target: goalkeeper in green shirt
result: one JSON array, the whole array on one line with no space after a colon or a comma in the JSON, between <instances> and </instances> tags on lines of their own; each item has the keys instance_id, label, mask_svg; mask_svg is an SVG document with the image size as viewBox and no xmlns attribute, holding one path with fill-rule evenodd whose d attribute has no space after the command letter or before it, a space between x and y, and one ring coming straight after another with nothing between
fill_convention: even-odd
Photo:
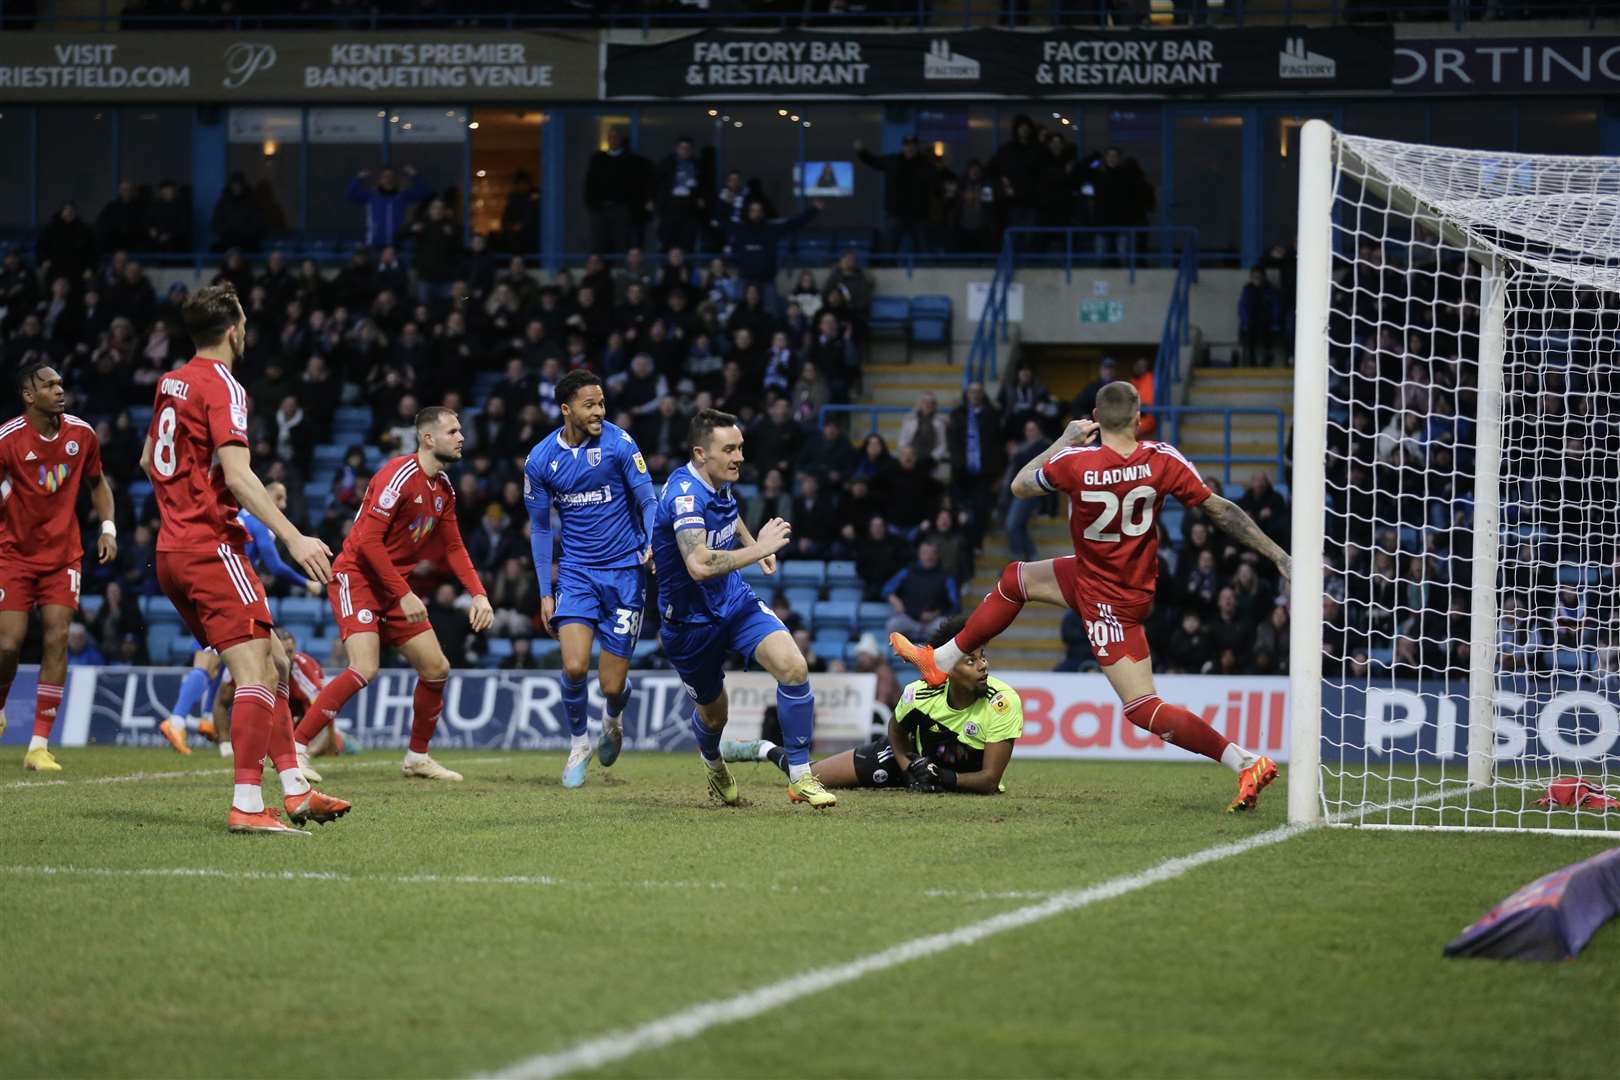
<instances>
[{"instance_id":1,"label":"goalkeeper in green shirt","mask_svg":"<svg viewBox=\"0 0 1620 1080\"><path fill-rule=\"evenodd\" d=\"M949 670L945 685L930 688L922 679L908 685L895 709L887 734L867 745L812 763L812 773L827 788L904 788L927 792L956 791L992 794L1004 790L1001 780L1023 726L1021 702L1013 687L990 676L988 662L982 649L966 654ZM769 761L786 771L785 751L768 740L722 743L723 756L729 761ZM960 631L964 620L954 618L940 628L933 638L942 645Z\"/></svg>"}]
</instances>

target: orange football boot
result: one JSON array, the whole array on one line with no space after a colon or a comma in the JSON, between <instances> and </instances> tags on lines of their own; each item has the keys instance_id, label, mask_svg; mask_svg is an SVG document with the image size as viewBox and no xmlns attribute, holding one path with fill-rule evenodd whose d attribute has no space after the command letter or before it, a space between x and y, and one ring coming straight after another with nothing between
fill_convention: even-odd
<instances>
[{"instance_id":1,"label":"orange football boot","mask_svg":"<svg viewBox=\"0 0 1620 1080\"><path fill-rule=\"evenodd\" d=\"M1255 808L1261 791L1277 778L1278 772L1276 765L1269 757L1261 756L1251 765L1241 771L1238 778L1238 793L1228 808L1229 813L1249 811Z\"/></svg>"},{"instance_id":2,"label":"orange football boot","mask_svg":"<svg viewBox=\"0 0 1620 1080\"><path fill-rule=\"evenodd\" d=\"M229 812L228 823L229 832L242 833L309 836L307 831L291 827L280 820L279 811L270 807L255 813L239 810L233 806Z\"/></svg>"},{"instance_id":3,"label":"orange football boot","mask_svg":"<svg viewBox=\"0 0 1620 1080\"><path fill-rule=\"evenodd\" d=\"M182 726L175 724L172 719L161 722L158 729L176 752L182 755L191 755L185 730Z\"/></svg>"},{"instance_id":4,"label":"orange football boot","mask_svg":"<svg viewBox=\"0 0 1620 1080\"><path fill-rule=\"evenodd\" d=\"M198 733L211 743L218 743L219 739L217 729L211 719L203 719L199 724Z\"/></svg>"},{"instance_id":5,"label":"orange football boot","mask_svg":"<svg viewBox=\"0 0 1620 1080\"><path fill-rule=\"evenodd\" d=\"M301 825L310 820L320 825L347 814L353 806L350 802L329 796L312 788L302 795L284 797L284 803L288 816L295 825Z\"/></svg>"},{"instance_id":6,"label":"orange football boot","mask_svg":"<svg viewBox=\"0 0 1620 1080\"><path fill-rule=\"evenodd\" d=\"M927 684L933 688L946 683L947 675L937 667L934 661L934 650L932 646L915 644L899 632L890 633L891 649L903 659L914 666Z\"/></svg>"}]
</instances>

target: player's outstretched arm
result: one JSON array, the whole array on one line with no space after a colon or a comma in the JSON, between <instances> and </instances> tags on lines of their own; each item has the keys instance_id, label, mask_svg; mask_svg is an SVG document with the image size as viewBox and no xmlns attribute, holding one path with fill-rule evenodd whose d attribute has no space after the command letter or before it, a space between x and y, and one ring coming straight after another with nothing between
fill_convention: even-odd
<instances>
[{"instance_id":1,"label":"player's outstretched arm","mask_svg":"<svg viewBox=\"0 0 1620 1080\"><path fill-rule=\"evenodd\" d=\"M718 551L709 548L704 544L705 534L701 528L688 528L675 532L676 542L688 572L694 581L702 581L721 576L772 556L787 544L791 535L791 527L783 519L773 518L762 527L760 537L744 548Z\"/></svg>"},{"instance_id":2,"label":"player's outstretched arm","mask_svg":"<svg viewBox=\"0 0 1620 1080\"><path fill-rule=\"evenodd\" d=\"M232 443L218 446L217 453L227 486L241 505L268 527L286 546L290 557L312 578L323 584L332 581L330 549L319 539L301 534L278 508L251 467L250 450L244 445Z\"/></svg>"},{"instance_id":3,"label":"player's outstretched arm","mask_svg":"<svg viewBox=\"0 0 1620 1080\"><path fill-rule=\"evenodd\" d=\"M1250 516L1234 503L1219 495L1213 494L1201 503L1201 508L1214 524L1223 531L1246 546L1256 551L1276 565L1284 581L1290 580L1291 572L1291 560L1288 554L1267 536Z\"/></svg>"},{"instance_id":4,"label":"player's outstretched arm","mask_svg":"<svg viewBox=\"0 0 1620 1080\"><path fill-rule=\"evenodd\" d=\"M1100 426L1094 421L1082 419L1071 421L1057 439L1049 447L1026 464L1014 478L1010 490L1016 498L1037 498L1047 493L1049 489L1042 486L1038 478L1043 467L1056 454L1071 447L1086 445L1095 439Z\"/></svg>"},{"instance_id":5,"label":"player's outstretched arm","mask_svg":"<svg viewBox=\"0 0 1620 1080\"><path fill-rule=\"evenodd\" d=\"M745 548L753 545L758 542L739 515L736 526L737 535ZM766 556L760 560L761 570L767 575L775 574L777 567L777 557L773 554Z\"/></svg>"}]
</instances>

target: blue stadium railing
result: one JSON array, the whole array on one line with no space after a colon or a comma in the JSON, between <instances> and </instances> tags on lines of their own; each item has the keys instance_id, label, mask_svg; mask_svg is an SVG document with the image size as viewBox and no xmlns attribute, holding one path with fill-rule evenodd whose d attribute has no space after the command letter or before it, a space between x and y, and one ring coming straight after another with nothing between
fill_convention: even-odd
<instances>
[{"instance_id":1,"label":"blue stadium railing","mask_svg":"<svg viewBox=\"0 0 1620 1080\"><path fill-rule=\"evenodd\" d=\"M1160 427L1153 432L1173 445L1180 446L1184 419L1194 416L1216 416L1221 418L1223 429L1222 451L1219 457L1182 450L1206 468L1212 465L1221 470L1223 484L1231 484L1233 466L1254 465L1271 467L1274 482L1282 482L1287 478L1286 460L1287 417L1282 410L1276 408L1156 406L1147 406L1142 411L1159 421ZM1275 452L1270 454L1233 454L1233 419L1238 416L1262 416L1275 420Z\"/></svg>"},{"instance_id":2,"label":"blue stadium railing","mask_svg":"<svg viewBox=\"0 0 1620 1080\"><path fill-rule=\"evenodd\" d=\"M1113 0L965 0L937 13L931 0L881 0L839 13L820 10L807 0L773 3L766 0L696 9L647 3L536 4L507 11L450 10L424 14L388 14L373 10L276 14L123 14L120 0L101 0L98 11L87 11L84 4L64 12L24 13L0 2L0 29L59 31L162 30L193 28L226 30L271 29L349 30L575 28L642 29L699 29L711 26L761 29L800 27L837 28L967 28L991 25L1026 27L1056 26L1129 28L1142 25L1206 25L1226 27L1427 21L1462 26L1488 18L1492 22L1544 18L1574 18L1591 24L1616 10L1612 0L1577 0L1550 4L1545 0L1490 4L1460 0L1206 0L1200 12L1160 12L1152 19L1120 12Z\"/></svg>"},{"instance_id":3,"label":"blue stadium railing","mask_svg":"<svg viewBox=\"0 0 1620 1080\"><path fill-rule=\"evenodd\" d=\"M829 419L847 415L853 418L861 416L868 417L870 425L868 431L859 437L864 438L866 434L876 434L879 430L879 417L883 415L893 415L911 413L912 407L903 406L872 404L840 404L823 406L818 413L818 425L825 426ZM852 437L858 435L852 423L847 433Z\"/></svg>"},{"instance_id":4,"label":"blue stadium railing","mask_svg":"<svg viewBox=\"0 0 1620 1080\"><path fill-rule=\"evenodd\" d=\"M1192 227L1098 228L1008 228L963 370L963 384L992 381L998 377L999 345L1008 341L1007 295L1018 266L1062 267L1069 282L1076 267L1125 268L1133 285L1139 268L1176 268L1177 275L1155 371L1156 396L1168 393L1168 386L1179 379L1179 344L1184 344L1190 329L1186 318L1190 287L1196 282L1200 256L1199 230ZM1160 390L1159 374L1169 342L1177 342L1174 365L1165 367L1166 389Z\"/></svg>"}]
</instances>

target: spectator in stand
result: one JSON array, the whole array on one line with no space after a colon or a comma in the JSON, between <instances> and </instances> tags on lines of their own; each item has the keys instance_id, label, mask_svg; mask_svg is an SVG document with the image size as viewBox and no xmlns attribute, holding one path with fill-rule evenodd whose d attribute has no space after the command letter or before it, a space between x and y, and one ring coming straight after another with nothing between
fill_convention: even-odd
<instances>
[{"instance_id":1,"label":"spectator in stand","mask_svg":"<svg viewBox=\"0 0 1620 1080\"><path fill-rule=\"evenodd\" d=\"M1035 561L1037 549L1029 533L1029 521L1048 499L1022 499L1010 496L1011 479L1027 464L1047 448L1049 440L1036 421L1026 419L1023 441L1009 457L1006 480L1001 489L1008 492L1009 502L1005 519L1009 549L1014 561Z\"/></svg>"},{"instance_id":2,"label":"spectator in stand","mask_svg":"<svg viewBox=\"0 0 1620 1080\"><path fill-rule=\"evenodd\" d=\"M1000 147L990 164L990 172L997 182L1000 194L999 203L1004 209L1003 223L1008 226L1031 227L1037 223L1036 182L1039 171L1044 163L1044 151L1040 143L1037 130L1028 115L1018 113L1013 120L1013 137Z\"/></svg>"},{"instance_id":3,"label":"spectator in stand","mask_svg":"<svg viewBox=\"0 0 1620 1080\"><path fill-rule=\"evenodd\" d=\"M898 704L903 691L893 667L888 663L887 654L880 648L876 639L871 633L862 635L855 649L855 672L873 674L877 680L874 701L891 710Z\"/></svg>"},{"instance_id":4,"label":"spectator in stand","mask_svg":"<svg viewBox=\"0 0 1620 1080\"><path fill-rule=\"evenodd\" d=\"M1065 654L1053 671L1070 673L1098 670L1091 648L1089 637L1084 622L1078 614L1071 609L1065 610L1060 627L1060 637L1065 649Z\"/></svg>"},{"instance_id":5,"label":"spectator in stand","mask_svg":"<svg viewBox=\"0 0 1620 1080\"><path fill-rule=\"evenodd\" d=\"M622 254L631 247L640 247L647 217L653 208L653 170L649 161L629 148L625 132L618 127L608 133L606 148L595 151L588 160L584 183L584 199L590 223L591 246L594 251L612 255Z\"/></svg>"},{"instance_id":6,"label":"spectator in stand","mask_svg":"<svg viewBox=\"0 0 1620 1080\"><path fill-rule=\"evenodd\" d=\"M432 189L411 165L406 165L400 170L408 181L409 187L399 188L397 171L388 166L378 172L375 184L370 184L371 170L361 170L347 185L344 196L347 200L365 208L364 244L375 249L395 243L407 227L411 210L431 195Z\"/></svg>"},{"instance_id":7,"label":"spectator in stand","mask_svg":"<svg viewBox=\"0 0 1620 1080\"><path fill-rule=\"evenodd\" d=\"M885 224L883 236L883 250L894 252L907 248L918 252L925 248L924 228L928 219L929 204L936 180L937 168L932 157L924 153L916 135L905 135L898 153L879 156L870 152L858 138L853 144L858 159L883 174Z\"/></svg>"},{"instance_id":8,"label":"spectator in stand","mask_svg":"<svg viewBox=\"0 0 1620 1080\"><path fill-rule=\"evenodd\" d=\"M916 407L903 421L897 437L897 449L909 448L932 468L948 467L949 457L947 442L947 428L945 416L939 412L936 397L932 392L924 392L919 398Z\"/></svg>"},{"instance_id":9,"label":"spectator in stand","mask_svg":"<svg viewBox=\"0 0 1620 1080\"><path fill-rule=\"evenodd\" d=\"M798 423L806 425L814 424L825 406L834 401L834 391L815 363L808 360L802 364L790 391L791 410Z\"/></svg>"},{"instance_id":10,"label":"spectator in stand","mask_svg":"<svg viewBox=\"0 0 1620 1080\"><path fill-rule=\"evenodd\" d=\"M39 291L39 277L32 268L26 264L21 253L16 248L8 248L0 258L0 329L12 328L25 312L33 307ZM61 274L55 280L68 282L68 296L72 295L75 283Z\"/></svg>"},{"instance_id":11,"label":"spectator in stand","mask_svg":"<svg viewBox=\"0 0 1620 1080\"><path fill-rule=\"evenodd\" d=\"M1238 303L1238 310L1242 366L1269 366L1274 362L1276 344L1282 333L1281 293L1268 280L1263 265L1251 268L1249 280L1242 290Z\"/></svg>"},{"instance_id":12,"label":"spectator in stand","mask_svg":"<svg viewBox=\"0 0 1620 1080\"><path fill-rule=\"evenodd\" d=\"M771 468L765 472L757 491L746 499L743 517L751 532L757 532L757 526L761 526L772 518L780 518L791 521L793 499L786 487L783 469Z\"/></svg>"},{"instance_id":13,"label":"spectator in stand","mask_svg":"<svg viewBox=\"0 0 1620 1080\"><path fill-rule=\"evenodd\" d=\"M815 312L819 310L822 304L822 295L816 284L813 272L807 268L800 271L788 298L790 305L797 305L799 311L808 317L813 317Z\"/></svg>"},{"instance_id":14,"label":"spectator in stand","mask_svg":"<svg viewBox=\"0 0 1620 1080\"><path fill-rule=\"evenodd\" d=\"M214 240L210 250L222 252L235 247L246 252L260 251L268 229L265 217L243 173L239 171L232 173L212 212L211 227Z\"/></svg>"},{"instance_id":15,"label":"spectator in stand","mask_svg":"<svg viewBox=\"0 0 1620 1080\"><path fill-rule=\"evenodd\" d=\"M523 637L533 632L533 616L539 609L537 578L531 567L521 558L509 558L503 561L489 588L489 598L496 615L490 632L502 636Z\"/></svg>"},{"instance_id":16,"label":"spectator in stand","mask_svg":"<svg viewBox=\"0 0 1620 1080\"><path fill-rule=\"evenodd\" d=\"M823 295L837 291L842 294L850 312L864 324L870 317L875 284L871 274L861 268L856 251L846 250L840 256L824 283Z\"/></svg>"},{"instance_id":17,"label":"spectator in stand","mask_svg":"<svg viewBox=\"0 0 1620 1080\"><path fill-rule=\"evenodd\" d=\"M1256 625L1239 611L1236 593L1229 585L1220 589L1217 595L1215 615L1208 628L1217 656L1231 649L1234 655L1247 655L1252 643Z\"/></svg>"},{"instance_id":18,"label":"spectator in stand","mask_svg":"<svg viewBox=\"0 0 1620 1080\"><path fill-rule=\"evenodd\" d=\"M883 598L885 585L908 564L912 557L912 550L903 537L891 529L886 519L880 514L869 519L865 532L854 544L854 556L860 576L865 586L865 595L869 601Z\"/></svg>"},{"instance_id":19,"label":"spectator in stand","mask_svg":"<svg viewBox=\"0 0 1620 1080\"><path fill-rule=\"evenodd\" d=\"M1214 611L1217 596L1221 586L1215 552L1207 548L1199 551L1187 569L1181 588L1184 606L1206 613Z\"/></svg>"},{"instance_id":20,"label":"spectator in stand","mask_svg":"<svg viewBox=\"0 0 1620 1080\"><path fill-rule=\"evenodd\" d=\"M427 608L429 621L433 624L445 657L457 668L465 668L470 666L467 648L470 636L469 621L465 613L470 599L458 597L455 586L447 583L440 585L433 593Z\"/></svg>"},{"instance_id":21,"label":"spectator in stand","mask_svg":"<svg viewBox=\"0 0 1620 1080\"><path fill-rule=\"evenodd\" d=\"M1037 224L1043 228L1066 228L1074 224L1076 206L1076 184L1075 177L1078 167L1073 146L1057 132L1049 131L1042 140L1043 154L1035 176L1035 203L1037 214ZM1063 246L1063 240L1052 236L1044 246L1056 249Z\"/></svg>"},{"instance_id":22,"label":"spectator in stand","mask_svg":"<svg viewBox=\"0 0 1620 1080\"><path fill-rule=\"evenodd\" d=\"M723 246L726 238L733 227L744 220L750 193L739 170L729 170L712 203L709 222L715 246Z\"/></svg>"},{"instance_id":23,"label":"spectator in stand","mask_svg":"<svg viewBox=\"0 0 1620 1080\"><path fill-rule=\"evenodd\" d=\"M1109 229L1138 229L1148 226L1150 213L1157 203L1154 191L1136 158L1125 158L1118 147L1110 146L1091 162L1086 182L1093 192L1092 222L1096 226ZM1123 233L1099 233L1095 241L1097 255L1107 255L1110 251L1120 256L1129 250L1140 250L1142 242Z\"/></svg>"},{"instance_id":24,"label":"spectator in stand","mask_svg":"<svg viewBox=\"0 0 1620 1080\"><path fill-rule=\"evenodd\" d=\"M915 449L909 446L900 446L895 455L895 464L888 481L889 497L887 501L890 521L900 529L913 530L932 517L944 494L943 486L933 476L928 466L922 463Z\"/></svg>"},{"instance_id":25,"label":"spectator in stand","mask_svg":"<svg viewBox=\"0 0 1620 1080\"><path fill-rule=\"evenodd\" d=\"M93 639L104 653L116 651L125 634L144 636L145 621L136 603L127 599L123 584L116 580L110 580L105 586L103 592L103 604L88 624Z\"/></svg>"},{"instance_id":26,"label":"spectator in stand","mask_svg":"<svg viewBox=\"0 0 1620 1080\"><path fill-rule=\"evenodd\" d=\"M140 202L135 184L127 179L118 183L116 197L107 203L97 216L95 228L99 248L104 251L122 249L134 251L145 250L148 240L145 209Z\"/></svg>"},{"instance_id":27,"label":"spectator in stand","mask_svg":"<svg viewBox=\"0 0 1620 1080\"><path fill-rule=\"evenodd\" d=\"M1057 405L1029 364L1021 364L1010 379L1003 379L998 397L998 408L1002 417L1006 438L1023 440L1027 422L1034 421L1044 430L1056 427Z\"/></svg>"},{"instance_id":28,"label":"spectator in stand","mask_svg":"<svg viewBox=\"0 0 1620 1080\"><path fill-rule=\"evenodd\" d=\"M815 475L810 472L798 476L798 492L793 501L790 521L794 522L794 532L790 547L783 552L801 558L832 558L832 545L837 536L837 498L832 493L823 491Z\"/></svg>"},{"instance_id":29,"label":"spectator in stand","mask_svg":"<svg viewBox=\"0 0 1620 1080\"><path fill-rule=\"evenodd\" d=\"M820 199L813 200L808 208L793 217L773 219L767 217L764 203L757 199L749 202L744 220L733 225L727 238L727 250L735 261L737 276L744 285L751 283L759 285L768 310L775 314L782 309L775 282L778 272L778 244L788 234L798 230L816 218L824 204Z\"/></svg>"},{"instance_id":30,"label":"spectator in stand","mask_svg":"<svg viewBox=\"0 0 1620 1080\"><path fill-rule=\"evenodd\" d=\"M954 250L969 252L983 252L991 249L996 230L996 187L981 161L975 158L968 162L958 186L958 207Z\"/></svg>"},{"instance_id":31,"label":"spectator in stand","mask_svg":"<svg viewBox=\"0 0 1620 1080\"><path fill-rule=\"evenodd\" d=\"M390 293L396 299L406 299L410 294L410 276L400 259L397 246L391 243L382 247L378 260L372 272L370 294L362 299L362 303L352 305L360 307L373 296L385 292Z\"/></svg>"},{"instance_id":32,"label":"spectator in stand","mask_svg":"<svg viewBox=\"0 0 1620 1080\"><path fill-rule=\"evenodd\" d=\"M1251 656L1250 673L1264 675L1287 675L1289 668L1290 620L1287 607L1280 603L1273 606L1266 619L1260 623L1256 629L1252 647L1248 650Z\"/></svg>"},{"instance_id":33,"label":"spectator in stand","mask_svg":"<svg viewBox=\"0 0 1620 1080\"><path fill-rule=\"evenodd\" d=\"M1005 466L1005 445L1001 437L1000 417L988 402L982 383L974 381L964 393L962 403L951 415L947 431L955 502L970 515L969 533L975 548L981 539L989 513L998 498L997 485Z\"/></svg>"},{"instance_id":34,"label":"spectator in stand","mask_svg":"<svg viewBox=\"0 0 1620 1080\"><path fill-rule=\"evenodd\" d=\"M656 183L659 245L665 252L672 248L691 249L698 243L700 226L705 219L706 206L704 193L708 185L703 175L702 164L696 153L693 139L686 134L677 138L673 151L659 164Z\"/></svg>"},{"instance_id":35,"label":"spectator in stand","mask_svg":"<svg viewBox=\"0 0 1620 1080\"><path fill-rule=\"evenodd\" d=\"M1215 656L1213 641L1198 612L1189 608L1183 612L1180 625L1170 639L1166 659L1170 671L1195 674L1206 673L1212 668Z\"/></svg>"},{"instance_id":36,"label":"spectator in stand","mask_svg":"<svg viewBox=\"0 0 1620 1080\"><path fill-rule=\"evenodd\" d=\"M648 464L650 473L657 479L662 478L679 465L687 449L682 442L690 418L680 411L679 404L675 397L667 395L659 399L656 410L652 414L639 416L632 427L632 433Z\"/></svg>"},{"instance_id":37,"label":"spectator in stand","mask_svg":"<svg viewBox=\"0 0 1620 1080\"><path fill-rule=\"evenodd\" d=\"M76 204L68 201L57 212L41 232L36 247L36 257L41 273L48 276L65 276L77 284L94 265L96 254L95 234L91 227L80 218Z\"/></svg>"},{"instance_id":38,"label":"spectator in stand","mask_svg":"<svg viewBox=\"0 0 1620 1080\"><path fill-rule=\"evenodd\" d=\"M533 253L539 251L541 204L539 190L535 188L528 171L520 169L515 171L502 213L500 229L500 246L502 250L513 253Z\"/></svg>"},{"instance_id":39,"label":"spectator in stand","mask_svg":"<svg viewBox=\"0 0 1620 1080\"><path fill-rule=\"evenodd\" d=\"M804 443L804 429L792 419L789 401L784 397L778 397L770 401L765 413L749 430L747 436L748 453L744 468L751 477L762 477L772 471L779 471L785 475L792 472L792 464L797 458ZM788 516L789 521L797 520Z\"/></svg>"},{"instance_id":40,"label":"spectator in stand","mask_svg":"<svg viewBox=\"0 0 1620 1080\"><path fill-rule=\"evenodd\" d=\"M813 435L808 439L795 464L796 470L814 472L825 485L839 489L853 473L858 463L858 455L836 418L830 415L821 424L819 434Z\"/></svg>"},{"instance_id":41,"label":"spectator in stand","mask_svg":"<svg viewBox=\"0 0 1620 1080\"><path fill-rule=\"evenodd\" d=\"M965 533L946 500L941 499L931 521L924 522L918 533L919 538L924 538L935 544L938 549L941 566L959 580L971 579L973 573L974 553L969 544Z\"/></svg>"},{"instance_id":42,"label":"spectator in stand","mask_svg":"<svg viewBox=\"0 0 1620 1080\"><path fill-rule=\"evenodd\" d=\"M449 286L454 279L461 259L461 230L443 199L435 198L429 203L426 218L410 226L416 237L416 256L415 263L418 281L418 302L429 304L446 299L451 293Z\"/></svg>"},{"instance_id":43,"label":"spectator in stand","mask_svg":"<svg viewBox=\"0 0 1620 1080\"><path fill-rule=\"evenodd\" d=\"M887 630L892 633L898 632L908 637L929 637L941 620L959 610L960 604L957 582L940 563L938 548L931 542L926 540L918 545L916 562L898 572L881 586L881 595L895 613L888 619Z\"/></svg>"},{"instance_id":44,"label":"spectator in stand","mask_svg":"<svg viewBox=\"0 0 1620 1080\"><path fill-rule=\"evenodd\" d=\"M67 642L67 661L70 666L102 666L107 662L104 656L91 638L85 625L76 621L69 624Z\"/></svg>"},{"instance_id":45,"label":"spectator in stand","mask_svg":"<svg viewBox=\"0 0 1620 1080\"><path fill-rule=\"evenodd\" d=\"M540 666L538 660L533 651L530 637L519 635L513 637L511 654L501 659L498 665L499 670L533 670Z\"/></svg>"},{"instance_id":46,"label":"spectator in stand","mask_svg":"<svg viewBox=\"0 0 1620 1080\"><path fill-rule=\"evenodd\" d=\"M1130 381L1137 391L1140 403L1144 414L1139 423L1138 438L1149 439L1156 428L1156 417L1147 412L1153 406L1155 385L1152 363L1147 356L1139 356L1133 361Z\"/></svg>"},{"instance_id":47,"label":"spectator in stand","mask_svg":"<svg viewBox=\"0 0 1620 1080\"><path fill-rule=\"evenodd\" d=\"M1083 387L1074 400L1071 406L1071 415L1076 419L1088 420L1092 419L1098 393L1103 386L1118 379L1117 361L1111 356L1104 356L1100 362L1098 377Z\"/></svg>"},{"instance_id":48,"label":"spectator in stand","mask_svg":"<svg viewBox=\"0 0 1620 1080\"><path fill-rule=\"evenodd\" d=\"M485 508L479 520L478 528L465 539L468 551L475 567L482 573L491 574L508 559L522 559L527 552L527 547L511 528L508 514L499 503L491 502Z\"/></svg>"},{"instance_id":49,"label":"spectator in stand","mask_svg":"<svg viewBox=\"0 0 1620 1080\"><path fill-rule=\"evenodd\" d=\"M1269 473L1257 471L1251 478L1244 495L1238 500L1238 504L1260 527L1273 541L1284 547L1291 538L1291 523L1286 501L1273 485Z\"/></svg>"},{"instance_id":50,"label":"spectator in stand","mask_svg":"<svg viewBox=\"0 0 1620 1080\"><path fill-rule=\"evenodd\" d=\"M192 249L192 228L190 207L187 200L180 199L180 188L173 179L165 178L160 181L155 201L147 208L144 243L135 246L149 251L168 252L184 252Z\"/></svg>"}]
</instances>

